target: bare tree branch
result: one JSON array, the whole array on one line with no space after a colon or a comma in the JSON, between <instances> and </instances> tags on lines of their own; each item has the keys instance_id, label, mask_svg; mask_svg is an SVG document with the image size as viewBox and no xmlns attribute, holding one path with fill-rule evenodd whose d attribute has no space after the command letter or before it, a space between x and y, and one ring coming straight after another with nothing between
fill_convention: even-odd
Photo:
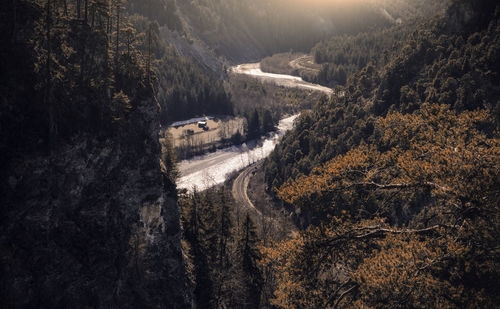
<instances>
[{"instance_id":1,"label":"bare tree branch","mask_svg":"<svg viewBox=\"0 0 500 309\"><path fill-rule=\"evenodd\" d=\"M366 182L352 183L351 186L356 186L375 187L381 189L402 189L406 188L425 187L429 187L441 190L447 192L453 191L450 188L431 182L404 183L384 184L382 184L376 183L372 181L368 182Z\"/></svg>"},{"instance_id":2,"label":"bare tree branch","mask_svg":"<svg viewBox=\"0 0 500 309\"><path fill-rule=\"evenodd\" d=\"M349 293L355 289L358 285L357 284L353 286L340 294L338 298L336 300L333 307L334 309L338 308L338 306L344 297Z\"/></svg>"}]
</instances>

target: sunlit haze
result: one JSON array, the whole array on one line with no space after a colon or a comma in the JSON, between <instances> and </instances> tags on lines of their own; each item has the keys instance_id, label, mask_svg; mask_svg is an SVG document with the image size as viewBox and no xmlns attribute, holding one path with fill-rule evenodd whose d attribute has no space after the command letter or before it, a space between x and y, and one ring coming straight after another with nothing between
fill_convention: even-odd
<instances>
[{"instance_id":1,"label":"sunlit haze","mask_svg":"<svg viewBox=\"0 0 500 309\"><path fill-rule=\"evenodd\" d=\"M0 308L248 309L331 308L500 308L500 0L5 0L0 7Z\"/></svg>"}]
</instances>

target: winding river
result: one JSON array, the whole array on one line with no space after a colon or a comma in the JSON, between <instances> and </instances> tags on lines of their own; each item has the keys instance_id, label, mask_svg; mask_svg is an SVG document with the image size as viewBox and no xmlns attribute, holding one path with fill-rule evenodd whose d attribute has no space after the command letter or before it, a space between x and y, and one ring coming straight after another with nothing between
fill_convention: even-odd
<instances>
[{"instance_id":1,"label":"winding river","mask_svg":"<svg viewBox=\"0 0 500 309\"><path fill-rule=\"evenodd\" d=\"M201 191L222 183L226 180L227 175L237 171L268 156L273 151L281 136L287 131L293 128L293 122L298 115L294 115L283 119L279 123L278 130L257 141L251 141L245 144L220 150L216 152L192 158L192 159L181 161L178 165L181 176L177 182L177 188L182 189L192 190L195 188L199 191ZM280 74L266 73L260 70L260 63L254 63L250 64L243 64L236 66L231 69L233 73L249 75L265 82L271 82L281 86L299 88L320 91L328 95L333 93L332 89L303 81L300 77Z\"/></svg>"},{"instance_id":2,"label":"winding river","mask_svg":"<svg viewBox=\"0 0 500 309\"><path fill-rule=\"evenodd\" d=\"M178 166L181 176L177 183L178 188L191 190L196 187L199 191L207 189L213 186L224 182L228 174L239 170L266 157L272 152L282 135L293 127L293 122L298 115L295 115L281 120L277 131L258 141L252 141L241 145L223 149L216 152L196 157L180 162Z\"/></svg>"},{"instance_id":3,"label":"winding river","mask_svg":"<svg viewBox=\"0 0 500 309\"><path fill-rule=\"evenodd\" d=\"M268 73L262 71L260 67L260 63L250 63L248 64L241 64L231 68L231 72L238 74L250 75L265 82L271 82L281 86L293 88L300 88L309 90L313 90L322 92L328 95L332 95L334 91L330 88L316 84L310 83L305 81L300 77L282 74Z\"/></svg>"}]
</instances>

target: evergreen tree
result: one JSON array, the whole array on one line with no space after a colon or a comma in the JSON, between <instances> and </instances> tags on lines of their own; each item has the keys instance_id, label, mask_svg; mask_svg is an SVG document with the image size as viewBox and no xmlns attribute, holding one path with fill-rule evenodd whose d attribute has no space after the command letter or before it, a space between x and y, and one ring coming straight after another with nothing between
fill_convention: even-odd
<instances>
[{"instance_id":1,"label":"evergreen tree","mask_svg":"<svg viewBox=\"0 0 500 309\"><path fill-rule=\"evenodd\" d=\"M215 228L217 232L216 260L213 266L214 296L215 307L219 308L225 301L229 292L232 287L226 283L229 281L231 263L230 258L230 250L229 246L233 239L232 234L231 210L229 201L224 192L221 188L220 190L216 192L218 205L215 208L216 215Z\"/></svg>"},{"instance_id":2,"label":"evergreen tree","mask_svg":"<svg viewBox=\"0 0 500 309\"><path fill-rule=\"evenodd\" d=\"M232 242L232 229L230 204L223 190L218 191L213 189L200 193L194 192L181 200L181 206L183 210L183 222L185 233L185 238L189 244L189 254L193 267L194 293L197 306L204 308L217 308L226 303L232 288L229 284L231 273L231 255L230 246Z\"/></svg>"},{"instance_id":3,"label":"evergreen tree","mask_svg":"<svg viewBox=\"0 0 500 309\"><path fill-rule=\"evenodd\" d=\"M248 119L248 131L247 135L248 139L255 139L259 137L260 135L260 124L259 115L256 109L255 108L253 112Z\"/></svg>"},{"instance_id":4,"label":"evergreen tree","mask_svg":"<svg viewBox=\"0 0 500 309\"><path fill-rule=\"evenodd\" d=\"M186 239L189 243L189 253L193 266L192 272L194 281L194 296L196 304L203 308L210 308L212 292L212 282L210 278L209 267L209 263L204 246L205 223L203 219L202 199L202 195L195 190L192 195L182 200L182 207L183 213L182 218Z\"/></svg>"},{"instance_id":5,"label":"evergreen tree","mask_svg":"<svg viewBox=\"0 0 500 309\"><path fill-rule=\"evenodd\" d=\"M264 109L262 117L262 128L263 132L269 132L273 130L274 128L274 123L271 112L267 109Z\"/></svg>"},{"instance_id":6,"label":"evergreen tree","mask_svg":"<svg viewBox=\"0 0 500 309\"><path fill-rule=\"evenodd\" d=\"M237 245L237 266L243 281L241 285L242 290L238 300L240 308L258 308L260 303L260 299L262 280L261 272L256 263L260 260L260 252L257 246L259 241L256 231L256 228L248 213L247 213L241 225L239 239Z\"/></svg>"}]
</instances>

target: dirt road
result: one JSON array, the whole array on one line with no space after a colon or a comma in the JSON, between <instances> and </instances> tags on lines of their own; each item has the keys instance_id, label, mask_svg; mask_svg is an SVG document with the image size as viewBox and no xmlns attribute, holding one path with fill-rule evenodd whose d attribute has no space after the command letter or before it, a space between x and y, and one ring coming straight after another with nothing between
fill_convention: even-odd
<instances>
[{"instance_id":1,"label":"dirt road","mask_svg":"<svg viewBox=\"0 0 500 309\"><path fill-rule=\"evenodd\" d=\"M316 73L320 71L320 65L314 63L314 59L312 56L308 55L304 55L302 56L297 58L291 61L290 61L289 65L294 69L309 71Z\"/></svg>"}]
</instances>

